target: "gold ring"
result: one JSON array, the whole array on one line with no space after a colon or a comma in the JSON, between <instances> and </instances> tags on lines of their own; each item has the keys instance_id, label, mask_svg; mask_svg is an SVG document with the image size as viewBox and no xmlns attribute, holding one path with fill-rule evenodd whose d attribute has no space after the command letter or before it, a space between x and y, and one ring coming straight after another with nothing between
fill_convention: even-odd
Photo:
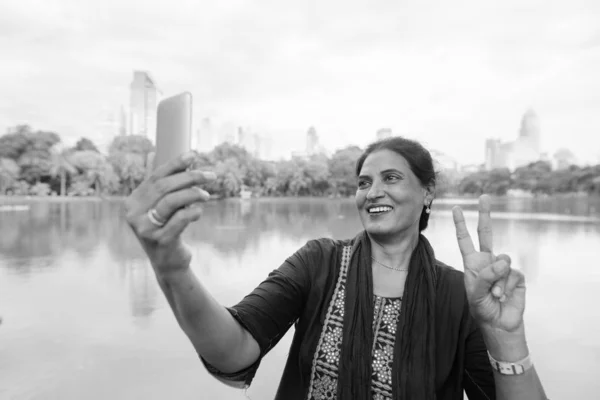
<instances>
[{"instance_id":1,"label":"gold ring","mask_svg":"<svg viewBox=\"0 0 600 400\"><path fill-rule=\"evenodd\" d=\"M156 209L153 208L148 211L147 216L151 223L157 227L161 227L165 225L167 221L163 220L159 215Z\"/></svg>"}]
</instances>

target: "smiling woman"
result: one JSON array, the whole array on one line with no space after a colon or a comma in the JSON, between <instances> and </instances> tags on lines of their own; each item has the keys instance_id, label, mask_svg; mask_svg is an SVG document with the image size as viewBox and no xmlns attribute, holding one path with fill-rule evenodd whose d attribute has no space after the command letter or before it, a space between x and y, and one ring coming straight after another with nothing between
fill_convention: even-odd
<instances>
[{"instance_id":1,"label":"smiling woman","mask_svg":"<svg viewBox=\"0 0 600 400\"><path fill-rule=\"evenodd\" d=\"M427 227L435 190L435 174L430 153L416 142L397 137L371 144L357 161L356 172L358 183L356 202L364 230L349 240L318 239L310 241L286 260L251 293L234 306L226 308L215 300L190 269L191 253L181 240L181 234L190 222L200 218L199 208L187 206L206 200L209 194L196 188L215 177L211 173L187 170L194 162L195 154L189 154L157 168L127 199L127 219L150 259L161 287L181 327L191 341L208 371L225 384L242 388L250 385L262 359L294 324L295 334L275 399L376 399L460 400L465 391L470 399L545 399L544 391L529 357L523 321L525 290L523 275L510 267L510 257L493 253L489 198L480 198L479 233L480 252L475 250L459 207L453 211L459 248L464 260L465 274L438 261L430 244L422 233Z\"/></svg>"},{"instance_id":2,"label":"smiling woman","mask_svg":"<svg viewBox=\"0 0 600 400\"><path fill-rule=\"evenodd\" d=\"M362 155L357 164L358 186L356 201L363 225L371 237L378 236L379 231L383 238L391 239L397 234L411 228L417 222L419 231L426 229L429 216L430 207L433 199L436 179L436 175L431 157L427 151L415 142L403 140L377 142ZM380 214L385 215L386 219L378 218Z\"/></svg>"}]
</instances>

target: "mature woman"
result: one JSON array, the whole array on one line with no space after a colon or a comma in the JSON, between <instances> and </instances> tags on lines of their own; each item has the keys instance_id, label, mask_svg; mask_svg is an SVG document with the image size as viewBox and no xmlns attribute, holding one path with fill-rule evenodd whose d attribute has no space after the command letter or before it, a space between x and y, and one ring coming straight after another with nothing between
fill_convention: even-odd
<instances>
[{"instance_id":1,"label":"mature woman","mask_svg":"<svg viewBox=\"0 0 600 400\"><path fill-rule=\"evenodd\" d=\"M435 190L435 174L430 153L416 142L397 137L377 142L368 147L356 164L357 185L356 204L364 230L351 240L321 239L310 241L289 258L250 294L233 307L227 308L219 304L190 270L191 254L179 237L187 225L200 218L201 208L192 206L207 199L209 194L197 187L215 177L210 173L187 169L195 159L193 152L158 168L127 200L127 219L148 254L159 282L181 327L187 335L210 373L225 383L239 387L249 386L261 361L293 324L296 332L275 399L420 399L463 399L463 389L470 399L546 399L544 391L530 359L524 329L525 284L522 274L510 267L510 257L493 253L489 198L481 197L478 232L480 252L476 250L467 230L461 210L454 209L454 220L465 269L464 274L436 260L432 247L421 233L427 226Z\"/></svg>"}]
</instances>

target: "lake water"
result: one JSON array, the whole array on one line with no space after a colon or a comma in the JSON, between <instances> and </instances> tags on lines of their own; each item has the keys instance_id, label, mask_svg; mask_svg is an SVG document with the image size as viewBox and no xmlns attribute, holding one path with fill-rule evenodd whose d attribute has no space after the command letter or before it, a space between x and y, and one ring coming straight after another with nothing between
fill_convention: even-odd
<instances>
[{"instance_id":1,"label":"lake water","mask_svg":"<svg viewBox=\"0 0 600 400\"><path fill-rule=\"evenodd\" d=\"M139 245L122 218L121 201L76 201L72 202L32 202L29 209L0 210L0 399L245 399L246 393L225 387L207 374L175 321ZM494 207L495 250L512 255L514 265L525 272L528 284L526 323L532 356L551 399L600 399L600 307L597 300L600 292L600 243L599 202L585 199L547 200L499 200ZM352 200L299 199L232 201L207 203L204 217L185 233L194 250L194 271L222 304L231 305L239 300L308 240L319 237L349 238L361 229ZM426 233L440 259L462 270L450 211L451 201L435 203L429 228ZM252 399L273 399L291 340L291 331L264 360L247 395ZM465 204L467 222L475 235L476 219L475 205Z\"/></svg>"}]
</instances>

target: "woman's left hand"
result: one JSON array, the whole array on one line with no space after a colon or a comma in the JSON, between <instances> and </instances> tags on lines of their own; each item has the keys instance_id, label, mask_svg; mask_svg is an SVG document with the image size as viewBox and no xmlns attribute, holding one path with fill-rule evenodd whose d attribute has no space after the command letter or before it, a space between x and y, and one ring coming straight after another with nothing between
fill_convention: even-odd
<instances>
[{"instance_id":1,"label":"woman's left hand","mask_svg":"<svg viewBox=\"0 0 600 400\"><path fill-rule=\"evenodd\" d=\"M523 326L523 317L525 306L525 284L524 275L519 271L511 268L511 259L506 255L494 256L492 248L492 226L490 212L490 197L484 194L479 200L479 209L478 232L480 251L476 250L468 231L462 211L459 206L453 209L453 215L459 247L463 258L465 286L471 313L482 328L497 329L508 332L514 332Z\"/></svg>"}]
</instances>

